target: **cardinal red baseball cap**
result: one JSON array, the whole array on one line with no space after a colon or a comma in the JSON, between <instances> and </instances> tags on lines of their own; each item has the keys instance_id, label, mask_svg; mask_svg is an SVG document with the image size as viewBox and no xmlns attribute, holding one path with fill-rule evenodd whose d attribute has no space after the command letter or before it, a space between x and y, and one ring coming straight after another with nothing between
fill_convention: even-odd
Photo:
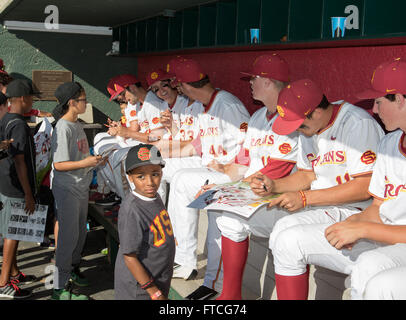
<instances>
[{"instance_id":1,"label":"cardinal red baseball cap","mask_svg":"<svg viewBox=\"0 0 406 320\"><path fill-rule=\"evenodd\" d=\"M181 62L186 61L184 60L188 60L187 59L179 55L172 59L167 63L166 70L167 73L175 74L176 73L175 71Z\"/></svg>"},{"instance_id":2,"label":"cardinal red baseball cap","mask_svg":"<svg viewBox=\"0 0 406 320\"><path fill-rule=\"evenodd\" d=\"M272 79L284 82L289 82L289 70L288 65L285 60L281 58L277 53L271 54L263 55L257 58L254 62L250 71L248 72L240 72L243 74L251 76L258 76Z\"/></svg>"},{"instance_id":3,"label":"cardinal red baseball cap","mask_svg":"<svg viewBox=\"0 0 406 320\"><path fill-rule=\"evenodd\" d=\"M367 90L361 93L357 94L357 98L362 99L374 99L385 96L389 94L394 94L398 93L402 94L406 94L406 63L397 58L389 62L384 63L377 67L373 74L371 81L372 89Z\"/></svg>"},{"instance_id":4,"label":"cardinal red baseball cap","mask_svg":"<svg viewBox=\"0 0 406 320\"><path fill-rule=\"evenodd\" d=\"M114 78L110 79L107 85L107 91L109 92L110 96L110 101L113 100L113 97L116 96L116 92L114 86L114 82L115 84L116 77L112 77Z\"/></svg>"},{"instance_id":5,"label":"cardinal red baseball cap","mask_svg":"<svg viewBox=\"0 0 406 320\"><path fill-rule=\"evenodd\" d=\"M279 135L287 135L298 129L308 115L320 105L324 95L320 88L310 79L304 79L293 82L281 91L278 98L277 110L279 114L272 127L272 130Z\"/></svg>"},{"instance_id":6,"label":"cardinal red baseball cap","mask_svg":"<svg viewBox=\"0 0 406 320\"><path fill-rule=\"evenodd\" d=\"M176 78L176 82L182 82L186 83L195 82L203 79L206 75L203 70L199 63L198 64L195 60L182 58L183 57L179 57L174 59L168 64L169 66L169 72L173 73Z\"/></svg>"},{"instance_id":7,"label":"cardinal red baseball cap","mask_svg":"<svg viewBox=\"0 0 406 320\"><path fill-rule=\"evenodd\" d=\"M112 88L110 90L108 89L109 93L111 94L110 101L117 98L128 86L140 82L134 75L130 74L124 74L116 76L109 81L108 87ZM112 94L114 89L115 93L116 94Z\"/></svg>"},{"instance_id":8,"label":"cardinal red baseball cap","mask_svg":"<svg viewBox=\"0 0 406 320\"><path fill-rule=\"evenodd\" d=\"M176 75L163 71L165 70L160 69L156 69L148 73L147 78L146 76L147 83L149 87L153 84L158 81L167 80L172 78Z\"/></svg>"}]
</instances>

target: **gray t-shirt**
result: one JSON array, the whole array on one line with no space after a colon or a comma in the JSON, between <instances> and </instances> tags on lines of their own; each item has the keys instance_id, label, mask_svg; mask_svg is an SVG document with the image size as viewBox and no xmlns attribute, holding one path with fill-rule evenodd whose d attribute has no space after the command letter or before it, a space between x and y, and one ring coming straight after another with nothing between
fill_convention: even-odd
<instances>
[{"instance_id":1,"label":"gray t-shirt","mask_svg":"<svg viewBox=\"0 0 406 320\"><path fill-rule=\"evenodd\" d=\"M90 155L88 141L82 125L78 122L71 122L60 118L56 125L52 135L51 146L51 150L53 158L53 162L79 161L84 159ZM59 188L66 189L80 198L88 197L88 192L92 177L92 170L88 170L91 168L85 168L69 171L58 171L53 168L51 186L55 186Z\"/></svg>"},{"instance_id":2,"label":"gray t-shirt","mask_svg":"<svg viewBox=\"0 0 406 320\"><path fill-rule=\"evenodd\" d=\"M120 246L117 256L115 267L115 282L114 287L116 300L130 300L149 299L149 295L142 289L129 270L126 265L124 259L124 254L135 254L148 273L153 277L155 283L165 296L168 296L173 271L173 267L175 252L175 244L172 226L167 212L158 194L156 200L148 201L144 200L131 193L125 199L121 205L118 216L118 227Z\"/></svg>"}]
</instances>

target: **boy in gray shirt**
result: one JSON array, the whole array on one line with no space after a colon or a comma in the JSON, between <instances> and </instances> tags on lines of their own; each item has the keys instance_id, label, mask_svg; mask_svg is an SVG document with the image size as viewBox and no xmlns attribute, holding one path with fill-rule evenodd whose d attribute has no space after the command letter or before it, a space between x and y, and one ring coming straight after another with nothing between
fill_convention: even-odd
<instances>
[{"instance_id":1,"label":"boy in gray shirt","mask_svg":"<svg viewBox=\"0 0 406 320\"><path fill-rule=\"evenodd\" d=\"M51 146L53 161L53 176L51 184L52 192L54 196L59 227L55 263L57 270L54 274L54 288L52 296L52 300L86 300L87 296L74 294L71 289L73 283L79 286L88 286L87 279L80 273L79 264L86 237L86 226L88 207L89 186L92 178L92 173L90 169L104 161L101 156L91 156L87 139L81 124L77 122L78 116L86 111L86 94L82 86L76 82L68 82L59 86L55 92L56 97L60 103L56 108L61 108L63 116L58 120L52 135Z\"/></svg>"},{"instance_id":2,"label":"boy in gray shirt","mask_svg":"<svg viewBox=\"0 0 406 320\"><path fill-rule=\"evenodd\" d=\"M175 244L172 226L167 212L157 191L162 177L162 168L165 164L157 148L147 144L141 144L129 149L125 164L129 180L133 185L133 191L127 195L121 206L118 217L118 227L120 246L115 265L115 300L163 300L168 298L173 269L175 250Z\"/></svg>"}]
</instances>

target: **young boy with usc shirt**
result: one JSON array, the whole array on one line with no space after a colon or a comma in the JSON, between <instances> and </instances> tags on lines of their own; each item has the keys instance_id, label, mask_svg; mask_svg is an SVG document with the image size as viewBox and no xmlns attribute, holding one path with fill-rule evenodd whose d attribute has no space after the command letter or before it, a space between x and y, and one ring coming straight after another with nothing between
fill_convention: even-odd
<instances>
[{"instance_id":1,"label":"young boy with usc shirt","mask_svg":"<svg viewBox=\"0 0 406 320\"><path fill-rule=\"evenodd\" d=\"M118 229L120 246L115 265L115 280L114 287L116 300L164 300L168 297L173 270L173 265L175 253L175 244L172 226L167 212L161 198L157 192L162 178L162 169L165 164L158 149L154 146L147 144L141 144L131 148L128 152L125 164L126 173L133 186L132 192L128 194L121 205L118 217Z\"/></svg>"}]
</instances>

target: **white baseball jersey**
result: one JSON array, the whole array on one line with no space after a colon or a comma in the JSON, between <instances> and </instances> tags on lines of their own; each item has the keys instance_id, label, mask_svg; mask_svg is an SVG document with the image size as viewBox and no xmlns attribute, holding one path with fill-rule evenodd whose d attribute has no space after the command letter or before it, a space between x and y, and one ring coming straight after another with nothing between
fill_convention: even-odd
<instances>
[{"instance_id":1,"label":"white baseball jersey","mask_svg":"<svg viewBox=\"0 0 406 320\"><path fill-rule=\"evenodd\" d=\"M321 132L309 138L300 135L299 140L299 150L297 167L301 169L314 171L317 179L312 182L311 189L315 190L329 188L349 181L358 176L367 174L372 172L376 159L377 150L380 139L384 136L384 132L377 122L364 110L345 102L341 101L335 104L335 114L327 127ZM364 201L351 204L364 210L369 205L371 201Z\"/></svg>"},{"instance_id":2,"label":"white baseball jersey","mask_svg":"<svg viewBox=\"0 0 406 320\"><path fill-rule=\"evenodd\" d=\"M375 197L384 201L380 207L380 217L385 224L402 225L406 225L406 151L402 146L406 134L402 130L398 130L387 135L381 140L378 151L377 161L374 168L369 188L369 192Z\"/></svg>"},{"instance_id":3,"label":"white baseball jersey","mask_svg":"<svg viewBox=\"0 0 406 320\"><path fill-rule=\"evenodd\" d=\"M138 115L141 109L141 105L142 104L138 103L135 105L128 103L127 106L124 111L125 114L124 115L121 119L122 124L124 124L127 128L130 127L130 123L133 121L138 121Z\"/></svg>"},{"instance_id":4,"label":"white baseball jersey","mask_svg":"<svg viewBox=\"0 0 406 320\"><path fill-rule=\"evenodd\" d=\"M162 126L160 122L160 113L166 109L163 104L163 100L159 99L152 91L148 91L142 106L141 110L138 114L138 119L140 127L140 133L148 132L152 130L157 128L161 128Z\"/></svg>"},{"instance_id":5,"label":"white baseball jersey","mask_svg":"<svg viewBox=\"0 0 406 320\"><path fill-rule=\"evenodd\" d=\"M227 164L235 158L239 151L244 140L250 116L247 110L241 101L233 95L221 89L213 94L212 100L206 108L205 112L199 115L199 124L200 128L199 137L201 144L202 164L205 165L214 160L222 164Z\"/></svg>"},{"instance_id":6,"label":"white baseball jersey","mask_svg":"<svg viewBox=\"0 0 406 320\"><path fill-rule=\"evenodd\" d=\"M197 136L199 132L199 123L198 119L199 115L204 112L204 108L201 102L196 101L188 107L189 102L189 98L182 95L178 95L174 104L171 109L166 101L163 102L163 107L166 109L170 109L172 113L173 120L179 130L175 137L171 137L175 140L187 141L188 140L194 140ZM165 135L164 138L168 138L170 137Z\"/></svg>"},{"instance_id":7,"label":"white baseball jersey","mask_svg":"<svg viewBox=\"0 0 406 320\"><path fill-rule=\"evenodd\" d=\"M272 160L281 160L296 163L298 134L297 132L285 136L276 134L272 130L272 126L274 122L279 115L277 113L270 119L267 118L267 108L263 107L254 113L248 123L248 128L242 148L249 157L250 159L249 167L244 177L247 177L267 166Z\"/></svg>"}]
</instances>

